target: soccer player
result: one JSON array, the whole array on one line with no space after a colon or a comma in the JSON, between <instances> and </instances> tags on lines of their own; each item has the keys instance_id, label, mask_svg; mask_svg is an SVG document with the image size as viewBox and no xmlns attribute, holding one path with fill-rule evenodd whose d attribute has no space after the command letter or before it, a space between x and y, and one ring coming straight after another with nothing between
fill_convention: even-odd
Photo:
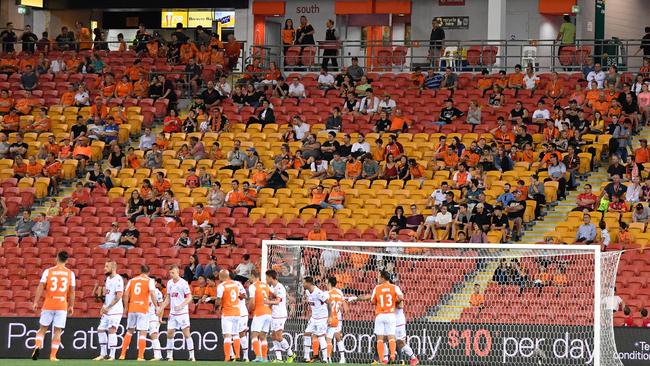
<instances>
[{"instance_id":1,"label":"soccer player","mask_svg":"<svg viewBox=\"0 0 650 366\"><path fill-rule=\"evenodd\" d=\"M267 304L272 305L271 339L272 338L277 361L282 361L282 352L287 352L287 363L294 363L295 355L292 351L288 342L283 337L284 328L287 317L287 295L286 288L277 280L277 272L273 270L266 271L267 281L273 291L273 295L271 299L267 300Z\"/></svg>"},{"instance_id":2,"label":"soccer player","mask_svg":"<svg viewBox=\"0 0 650 366\"><path fill-rule=\"evenodd\" d=\"M151 302L149 305L149 309L148 313L149 319L149 325L148 330L149 336L152 342L152 347L154 355L153 361L154 360L158 361L162 360L162 354L161 347L159 339L159 330L161 319L158 315L156 310L159 306L163 302L164 298L159 288L162 287L162 284L158 282L158 279L154 279L156 286L154 290L154 295L156 302Z\"/></svg>"},{"instance_id":3,"label":"soccer player","mask_svg":"<svg viewBox=\"0 0 650 366\"><path fill-rule=\"evenodd\" d=\"M238 327L242 357L245 362L249 362L248 350L249 352L249 333L248 335L249 327L248 329L249 314L247 306L247 298L248 297L244 296L239 298L240 315ZM246 291L243 286L241 282L234 279L238 276L234 272L230 272L231 279L235 280L241 292L242 290L246 295ZM233 355L234 357L234 350Z\"/></svg>"},{"instance_id":4,"label":"soccer player","mask_svg":"<svg viewBox=\"0 0 650 366\"><path fill-rule=\"evenodd\" d=\"M138 349L137 361L144 361L144 354L146 347L146 339L149 326L149 313L150 303L156 304L155 291L155 281L148 276L150 268L146 265L141 265L139 275L134 277L128 281L124 293L124 301L127 305L127 331L124 337L121 353L119 359L124 360L131 341L134 330L138 331L138 339L137 343Z\"/></svg>"},{"instance_id":5,"label":"soccer player","mask_svg":"<svg viewBox=\"0 0 650 366\"><path fill-rule=\"evenodd\" d=\"M321 290L315 285L313 277L308 276L303 279L303 287L306 292L307 301L311 309L311 316L303 335L304 345L304 354L305 362L311 362L311 349L314 348L314 353L317 354L316 347L320 348L321 359L324 363L328 361L326 335L329 313L329 297L327 293Z\"/></svg>"},{"instance_id":6,"label":"soccer player","mask_svg":"<svg viewBox=\"0 0 650 366\"><path fill-rule=\"evenodd\" d=\"M411 366L416 366L419 362L412 349L406 341L406 318L404 312L404 305L403 301L398 304L395 314L396 324L395 335L397 342L397 347L409 358L409 362Z\"/></svg>"},{"instance_id":7,"label":"soccer player","mask_svg":"<svg viewBox=\"0 0 650 366\"><path fill-rule=\"evenodd\" d=\"M270 306L266 303L272 292L271 288L259 278L259 273L254 269L249 277L250 284L248 289L249 293L248 305L249 311L252 311L254 316L251 325L251 335L253 350L256 356L255 362L268 362L268 349L267 336L271 324L272 316L272 312Z\"/></svg>"},{"instance_id":8,"label":"soccer player","mask_svg":"<svg viewBox=\"0 0 650 366\"><path fill-rule=\"evenodd\" d=\"M387 271L382 270L379 275L378 280L379 284L373 289L371 296L371 302L375 307L376 318L375 319L374 332L377 337L377 354L383 358L385 343L388 342L390 357L390 361L394 362L396 358L396 318L395 316L396 306L403 301L403 294L400 288L390 282L392 276ZM387 362L383 359L383 363Z\"/></svg>"},{"instance_id":9,"label":"soccer player","mask_svg":"<svg viewBox=\"0 0 650 366\"><path fill-rule=\"evenodd\" d=\"M44 292L44 300L39 321L40 327L35 338L35 346L32 353L32 359L37 361L43 344L44 337L50 325L54 326L53 327L50 358L51 361L58 361L56 356L60 343L62 331L65 327L67 315L73 315L74 310L75 292L75 276L73 272L65 266L68 259L68 252L62 251L57 254L56 265L45 270L42 275L40 282L37 288L32 308L35 313L40 299Z\"/></svg>"},{"instance_id":10,"label":"soccer player","mask_svg":"<svg viewBox=\"0 0 650 366\"><path fill-rule=\"evenodd\" d=\"M100 348L100 355L93 360L97 361L104 360L114 361L117 344L117 336L116 332L121 320L123 313L123 304L122 299L124 288L124 282L121 276L117 274L117 265L115 261L110 260L105 263L104 270L106 276L105 285L105 299L104 304L100 310L101 319L97 329Z\"/></svg>"},{"instance_id":11,"label":"soccer player","mask_svg":"<svg viewBox=\"0 0 650 366\"><path fill-rule=\"evenodd\" d=\"M167 323L167 361L173 361L174 340L173 342L175 330L181 330L183 334L190 361L195 361L194 352L194 344L190 332L189 305L192 301L192 296L190 288L187 282L179 276L179 267L176 265L172 265L169 271L170 279L167 285L167 294L158 312L160 318L165 308L170 304L170 311Z\"/></svg>"},{"instance_id":12,"label":"soccer player","mask_svg":"<svg viewBox=\"0 0 650 366\"><path fill-rule=\"evenodd\" d=\"M345 358L345 352L344 343L342 339L342 330L343 312L348 313L348 304L344 299L342 291L336 287L337 285L337 279L333 275L327 278L328 284L328 292L331 310L328 322L328 326L326 336L328 356L331 361L333 350L333 339L336 339L337 343L336 345L339 352L340 358L339 363L343 364L346 363Z\"/></svg>"},{"instance_id":13,"label":"soccer player","mask_svg":"<svg viewBox=\"0 0 650 366\"><path fill-rule=\"evenodd\" d=\"M234 351L235 360L240 358L240 339L238 334L240 314L239 303L239 299L245 296L245 292L242 287L238 286L231 278L228 270L220 270L219 275L220 284L217 286L215 306L221 307L222 322L222 332L224 339L224 361L229 362L231 359L231 351Z\"/></svg>"}]
</instances>

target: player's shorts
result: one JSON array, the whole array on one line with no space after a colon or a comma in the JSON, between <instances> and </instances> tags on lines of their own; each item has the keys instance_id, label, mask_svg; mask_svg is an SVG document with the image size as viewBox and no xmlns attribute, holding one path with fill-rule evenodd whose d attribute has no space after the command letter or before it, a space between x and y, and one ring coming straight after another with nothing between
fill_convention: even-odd
<instances>
[{"instance_id":1,"label":"player's shorts","mask_svg":"<svg viewBox=\"0 0 650 366\"><path fill-rule=\"evenodd\" d=\"M42 310L39 321L40 325L50 327L48 326L52 325L57 328L63 329L65 326L67 318L67 310Z\"/></svg>"},{"instance_id":2,"label":"player's shorts","mask_svg":"<svg viewBox=\"0 0 650 366\"><path fill-rule=\"evenodd\" d=\"M222 316L221 320L222 332L223 335L230 334L228 335L233 335L238 333L239 324L240 318L239 316Z\"/></svg>"},{"instance_id":3,"label":"player's shorts","mask_svg":"<svg viewBox=\"0 0 650 366\"><path fill-rule=\"evenodd\" d=\"M271 331L274 332L280 330L284 330L285 325L287 317L282 317L280 318L272 318L271 327Z\"/></svg>"},{"instance_id":4,"label":"player's shorts","mask_svg":"<svg viewBox=\"0 0 650 366\"><path fill-rule=\"evenodd\" d=\"M189 327L190 325L190 321L189 314L185 313L187 314L177 315L170 315L168 319L167 325L167 329L170 330L171 329L182 330Z\"/></svg>"},{"instance_id":5,"label":"player's shorts","mask_svg":"<svg viewBox=\"0 0 650 366\"><path fill-rule=\"evenodd\" d=\"M342 320L339 319L338 325L336 327L332 327L328 326L326 336L328 338L333 339L335 334L337 333L341 333L342 331Z\"/></svg>"},{"instance_id":6,"label":"player's shorts","mask_svg":"<svg viewBox=\"0 0 650 366\"><path fill-rule=\"evenodd\" d=\"M319 319L310 318L310 319L307 326L305 330L305 333L310 333L314 335L320 336L321 335L325 335L327 331L327 327L328 319L327 317Z\"/></svg>"},{"instance_id":7,"label":"player's shorts","mask_svg":"<svg viewBox=\"0 0 650 366\"><path fill-rule=\"evenodd\" d=\"M392 312L387 314L378 314L375 319L374 331L375 335L388 336L395 336L396 332L396 321L395 316Z\"/></svg>"},{"instance_id":8,"label":"player's shorts","mask_svg":"<svg viewBox=\"0 0 650 366\"><path fill-rule=\"evenodd\" d=\"M128 314L127 319L127 329L135 329L139 331L147 331L149 327L149 313L141 313L133 312Z\"/></svg>"},{"instance_id":9,"label":"player's shorts","mask_svg":"<svg viewBox=\"0 0 650 366\"><path fill-rule=\"evenodd\" d=\"M245 332L249 330L248 323L249 323L249 319L248 315L244 315L246 316L240 316L239 318L238 329L238 333L240 333Z\"/></svg>"},{"instance_id":10,"label":"player's shorts","mask_svg":"<svg viewBox=\"0 0 650 366\"><path fill-rule=\"evenodd\" d=\"M99 325L97 329L100 330L107 330L113 328L117 328L120 324L122 316L122 314L111 314L109 315L105 314L101 316Z\"/></svg>"},{"instance_id":11,"label":"player's shorts","mask_svg":"<svg viewBox=\"0 0 650 366\"><path fill-rule=\"evenodd\" d=\"M399 313L395 314L396 324L395 336L397 340L406 340L406 319L403 312Z\"/></svg>"},{"instance_id":12,"label":"player's shorts","mask_svg":"<svg viewBox=\"0 0 650 366\"><path fill-rule=\"evenodd\" d=\"M251 324L251 331L253 332L257 332L268 333L270 328L272 318L270 314L267 315L255 316L254 317Z\"/></svg>"},{"instance_id":13,"label":"player's shorts","mask_svg":"<svg viewBox=\"0 0 650 366\"><path fill-rule=\"evenodd\" d=\"M160 324L159 319L155 314L150 314L149 317L148 334L152 334L159 333Z\"/></svg>"}]
</instances>

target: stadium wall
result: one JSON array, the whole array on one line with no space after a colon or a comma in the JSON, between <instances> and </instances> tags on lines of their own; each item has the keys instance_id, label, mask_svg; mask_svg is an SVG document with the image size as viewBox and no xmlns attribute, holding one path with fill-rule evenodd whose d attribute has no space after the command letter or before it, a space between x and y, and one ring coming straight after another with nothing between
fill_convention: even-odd
<instances>
[{"instance_id":1,"label":"stadium wall","mask_svg":"<svg viewBox=\"0 0 650 366\"><path fill-rule=\"evenodd\" d=\"M591 328L576 326L563 327L536 325L485 325L450 323L420 323L417 330L408 328L409 343L423 364L432 364L450 366L516 364L529 364L533 361L540 361L544 364L560 365L593 364L593 342L590 337ZM74 318L68 320L59 355L62 359L89 359L98 355L97 326L98 318ZM38 326L38 318L0 318L0 358L28 358ZM646 366L650 361L650 329L636 328L615 328L619 356L625 366ZM223 360L222 342L219 319L192 319L192 334L195 344L197 360ZM373 323L368 321L346 321L344 325L344 339L347 351L355 354L347 358L352 362L370 362L373 354L374 340L372 333ZM302 347L300 324L304 325L304 321L293 320L287 323L285 336L295 351ZM125 318L118 330L118 346L121 346L125 323ZM175 354L177 360L188 356L184 350ZM183 348L179 333L174 344L178 348ZM128 358L136 358L135 346L131 348ZM166 345L165 333L161 335L161 344ZM49 337L46 337L45 347L49 347ZM348 333L354 328L357 333Z\"/></svg>"}]
</instances>

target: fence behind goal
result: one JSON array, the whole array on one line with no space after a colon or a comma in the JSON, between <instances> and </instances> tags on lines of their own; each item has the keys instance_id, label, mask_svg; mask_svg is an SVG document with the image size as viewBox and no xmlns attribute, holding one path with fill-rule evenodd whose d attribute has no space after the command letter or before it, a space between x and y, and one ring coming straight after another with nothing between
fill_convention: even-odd
<instances>
[{"instance_id":1,"label":"fence behind goal","mask_svg":"<svg viewBox=\"0 0 650 366\"><path fill-rule=\"evenodd\" d=\"M349 312L344 314L343 331L347 363L367 363L376 358L374 335L374 309L369 301L357 301L360 295L369 294L377 283L378 273L382 268L391 273L394 281L404 292L403 310L406 316L407 340L422 364L441 365L489 365L506 364L529 365L622 365L617 359L613 331L613 313L605 309L607 299L613 295L620 252L600 252L599 246L462 244L440 243L263 241L262 270L275 269L288 292L289 320L285 329L299 350L302 343L301 334L309 320L309 307L303 296L302 280L307 276L314 277L320 289L327 290L327 276L334 276L349 303Z\"/></svg>"}]
</instances>

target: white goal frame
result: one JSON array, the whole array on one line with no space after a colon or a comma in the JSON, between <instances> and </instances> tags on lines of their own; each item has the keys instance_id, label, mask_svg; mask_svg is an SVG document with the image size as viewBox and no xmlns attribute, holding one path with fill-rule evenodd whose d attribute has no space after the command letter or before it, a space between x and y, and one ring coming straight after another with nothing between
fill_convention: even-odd
<instances>
[{"instance_id":1,"label":"white goal frame","mask_svg":"<svg viewBox=\"0 0 650 366\"><path fill-rule=\"evenodd\" d=\"M397 246L407 248L457 249L461 248L474 249L498 249L521 250L555 250L569 254L573 251L580 252L593 252L594 268L594 320L593 329L594 335L593 366L601 366L601 336L602 295L601 265L602 256L600 245L577 245L555 244L499 244L477 243L445 243L423 242L374 242L352 241L316 241L294 240L263 240L261 256L261 279L265 280L265 273L269 268L269 246L276 245L287 247L293 246L297 247L308 246L331 247L344 247L348 246L363 247L392 247Z\"/></svg>"}]
</instances>

